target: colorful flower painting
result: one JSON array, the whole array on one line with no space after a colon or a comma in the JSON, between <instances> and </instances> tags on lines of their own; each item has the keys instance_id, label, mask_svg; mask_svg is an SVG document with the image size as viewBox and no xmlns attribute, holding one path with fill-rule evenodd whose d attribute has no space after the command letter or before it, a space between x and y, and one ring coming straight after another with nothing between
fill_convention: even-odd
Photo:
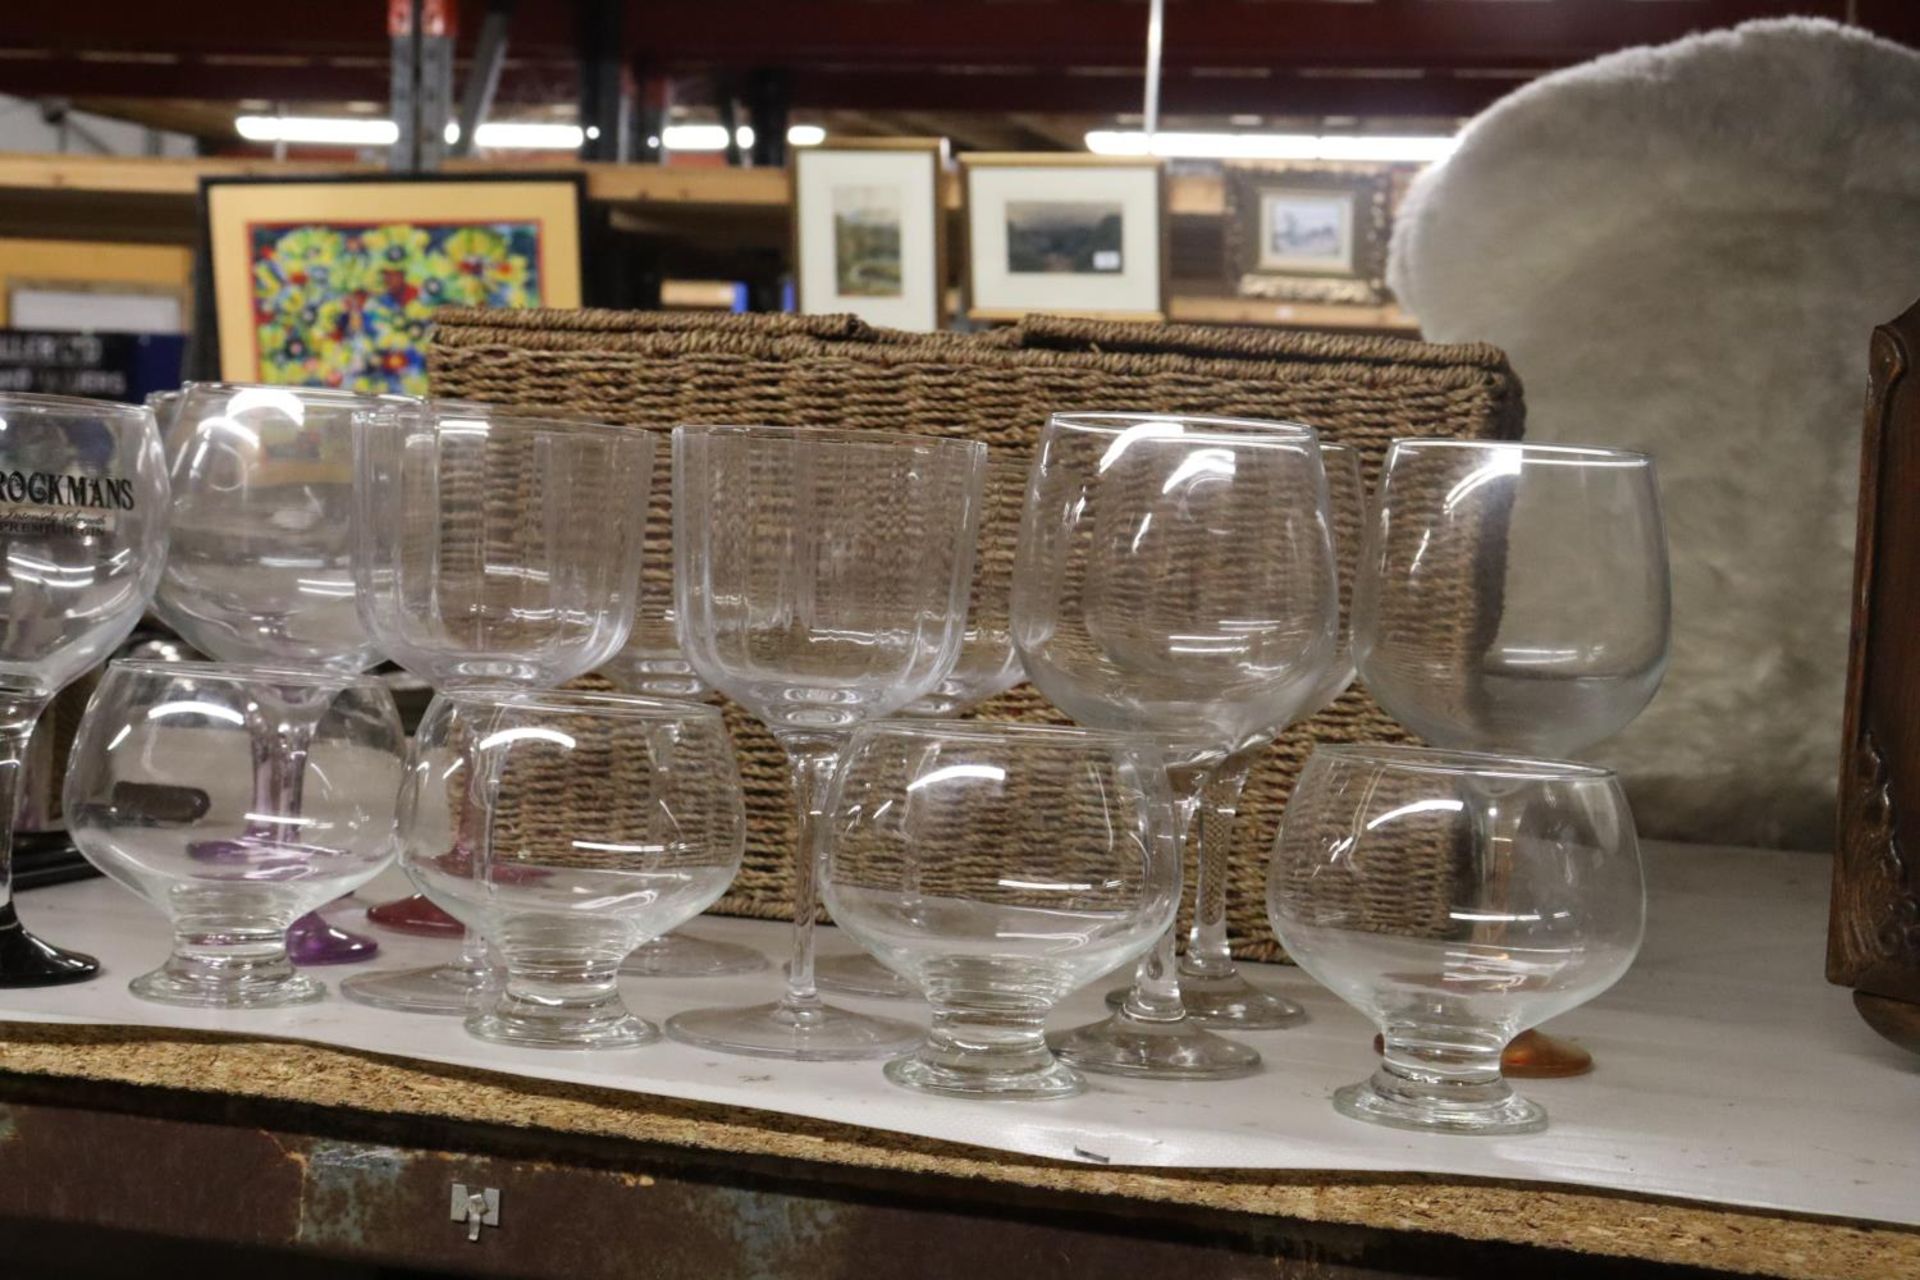
<instances>
[{"instance_id":1,"label":"colorful flower painting","mask_svg":"<svg viewBox=\"0 0 1920 1280\"><path fill-rule=\"evenodd\" d=\"M358 392L426 394L425 342L434 309L445 306L535 307L543 302L541 223L510 221L482 223L249 223L252 312L259 382L341 387Z\"/></svg>"}]
</instances>

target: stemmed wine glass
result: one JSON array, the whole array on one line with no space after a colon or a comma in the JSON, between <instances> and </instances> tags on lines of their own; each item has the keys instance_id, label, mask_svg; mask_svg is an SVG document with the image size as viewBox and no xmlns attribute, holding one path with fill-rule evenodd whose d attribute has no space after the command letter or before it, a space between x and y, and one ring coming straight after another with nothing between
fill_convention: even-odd
<instances>
[{"instance_id":1,"label":"stemmed wine glass","mask_svg":"<svg viewBox=\"0 0 1920 1280\"><path fill-rule=\"evenodd\" d=\"M1366 539L1354 606L1354 644L1359 672L1382 707L1424 739L1443 746L1520 755L1570 757L1626 727L1652 698L1664 674L1669 646L1670 598L1666 540L1654 464L1650 456L1626 450L1508 442L1409 439L1396 441L1387 454ZM1591 1065L1585 1051L1531 1032L1508 1050L1509 1073L1574 1075Z\"/></svg>"},{"instance_id":2,"label":"stemmed wine glass","mask_svg":"<svg viewBox=\"0 0 1920 1280\"><path fill-rule=\"evenodd\" d=\"M114 651L132 633L155 590L166 554L169 485L154 414L143 406L23 393L0 393L0 988L33 987L87 979L99 970L94 958L53 946L28 933L18 918L11 893L11 851L19 778L35 722L58 691Z\"/></svg>"},{"instance_id":3,"label":"stemmed wine glass","mask_svg":"<svg viewBox=\"0 0 1920 1280\"><path fill-rule=\"evenodd\" d=\"M1288 1027L1304 1016L1300 1006L1284 997L1254 988L1241 974L1231 954L1226 922L1229 870L1241 798L1250 773L1272 741L1286 726L1282 723L1232 754L1209 778L1201 798L1193 841L1203 859L1197 873L1194 915L1179 963L1181 998L1190 1018L1206 1027L1261 1030ZM1350 686L1355 673L1351 647L1350 606L1365 517L1365 489L1356 449L1321 439L1320 448L1327 484L1332 537L1339 583L1339 629L1337 650L1322 681L1297 717L1304 720L1329 706ZM1108 1003L1117 1008L1127 997L1126 987L1108 994Z\"/></svg>"},{"instance_id":4,"label":"stemmed wine glass","mask_svg":"<svg viewBox=\"0 0 1920 1280\"><path fill-rule=\"evenodd\" d=\"M1306 426L1249 420L1154 414L1060 414L1048 422L1031 474L1013 585L1013 633L1025 670L1041 692L1083 725L1156 734L1175 742L1172 778L1188 840L1199 795L1212 775L1302 712L1321 689L1337 652L1338 604L1326 484L1316 433ZM1256 1070L1258 1052L1203 1028L1185 1014L1171 929L1139 966L1134 989L1111 1018L1066 1034L1055 1046L1072 1064L1089 1070L1172 1079L1220 1079Z\"/></svg>"},{"instance_id":5,"label":"stemmed wine glass","mask_svg":"<svg viewBox=\"0 0 1920 1280\"><path fill-rule=\"evenodd\" d=\"M643 430L574 420L542 419L477 404L389 397L355 415L353 523L359 616L392 659L438 690L550 688L601 666L625 641L635 609L654 440ZM467 1014L490 989L494 972L483 937L466 930L459 963L356 976L340 985L342 993L361 1003L408 1012ZM450 855L471 865L472 832L455 831Z\"/></svg>"},{"instance_id":6,"label":"stemmed wine glass","mask_svg":"<svg viewBox=\"0 0 1920 1280\"><path fill-rule=\"evenodd\" d=\"M867 431L751 426L681 426L673 437L675 579L683 647L698 674L765 722L788 756L797 808L794 948L782 999L749 1008L717 1008L681 1013L666 1023L671 1037L703 1047L748 1055L815 1060L884 1056L911 1047L921 1036L913 1025L825 1005L814 988L813 959L820 821L833 766L848 736L859 724L890 714L935 689L960 652L978 519L986 446L977 442Z\"/></svg>"},{"instance_id":7,"label":"stemmed wine glass","mask_svg":"<svg viewBox=\"0 0 1920 1280\"><path fill-rule=\"evenodd\" d=\"M659 474L670 465L667 450L656 438L654 497L648 512L648 528L643 547L638 604L626 644L598 672L622 693L653 698L706 702L713 694L709 686L696 674L681 650L674 607L671 523L670 477ZM769 966L766 958L757 948L704 938L679 929L649 938L622 962L621 973L645 977L716 977L756 972Z\"/></svg>"},{"instance_id":8,"label":"stemmed wine glass","mask_svg":"<svg viewBox=\"0 0 1920 1280\"><path fill-rule=\"evenodd\" d=\"M1384 1059L1370 1079L1337 1091L1334 1106L1347 1116L1400 1128L1449 1133L1522 1133L1545 1128L1546 1113L1503 1080L1501 1048L1523 1029L1596 997L1624 973L1641 943L1645 893L1632 817L1616 778L1607 770L1567 762L1374 744L1316 746L1289 799L1269 869L1268 902L1274 932L1300 967L1382 1028Z\"/></svg>"},{"instance_id":9,"label":"stemmed wine glass","mask_svg":"<svg viewBox=\"0 0 1920 1280\"><path fill-rule=\"evenodd\" d=\"M194 648L220 662L297 668L341 675L356 675L382 660L355 613L349 516L352 498L351 414L370 401L348 392L316 388L189 382L174 403L165 436L174 502L170 555L154 603L157 613ZM253 766L258 813L298 814L304 751L326 706L324 682L290 681L277 688L263 684L249 706L262 725L251 737L260 753ZM308 912L289 928L288 950L296 964L348 963L372 957L378 944ZM246 837L273 838L279 832L262 827L236 842L211 839L196 842L192 855L209 861L246 860Z\"/></svg>"},{"instance_id":10,"label":"stemmed wine glass","mask_svg":"<svg viewBox=\"0 0 1920 1280\"><path fill-rule=\"evenodd\" d=\"M966 627L958 660L934 690L901 710L902 716L944 718L959 716L1019 683L1024 676L1012 640L1009 609L1014 558L1025 494L1028 459L1009 449L989 446ZM816 957L815 980L820 989L872 998L914 998L920 994L913 984L866 952Z\"/></svg>"}]
</instances>

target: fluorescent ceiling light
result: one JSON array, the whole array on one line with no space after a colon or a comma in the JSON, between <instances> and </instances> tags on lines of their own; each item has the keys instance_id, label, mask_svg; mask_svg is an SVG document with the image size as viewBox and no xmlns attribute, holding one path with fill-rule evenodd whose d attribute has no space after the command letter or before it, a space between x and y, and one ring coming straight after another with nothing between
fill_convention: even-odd
<instances>
[{"instance_id":1,"label":"fluorescent ceiling light","mask_svg":"<svg viewBox=\"0 0 1920 1280\"><path fill-rule=\"evenodd\" d=\"M345 146L390 146L398 141L398 127L390 120L368 117L310 117L240 115L234 126L242 138L255 142L282 142ZM494 121L480 124L475 142L481 150L579 150L585 139L598 133L574 124ZM728 141L724 127L717 124L669 125L664 136L665 149L691 152L724 150ZM789 127L787 141L794 146L815 146L825 141L825 130L818 125L800 124ZM755 135L751 126L740 126L734 133L741 148L752 147ZM448 122L445 135L449 143L457 142L460 132L457 122Z\"/></svg>"},{"instance_id":2,"label":"fluorescent ceiling light","mask_svg":"<svg viewBox=\"0 0 1920 1280\"><path fill-rule=\"evenodd\" d=\"M701 152L717 152L727 149L727 134L724 126L717 124L683 124L667 126L661 143L667 151ZM823 143L827 134L820 125L798 124L788 127L787 142L795 146L814 146ZM735 140L741 148L751 148L755 139L755 132L751 125L741 125L735 129Z\"/></svg>"},{"instance_id":3,"label":"fluorescent ceiling light","mask_svg":"<svg viewBox=\"0 0 1920 1280\"><path fill-rule=\"evenodd\" d=\"M476 131L476 145L482 149L536 150L541 149L579 150L587 135L580 126L571 124L518 122L483 122ZM451 121L447 127L447 139L450 143L458 140L459 125Z\"/></svg>"},{"instance_id":4,"label":"fluorescent ceiling light","mask_svg":"<svg viewBox=\"0 0 1920 1280\"><path fill-rule=\"evenodd\" d=\"M236 131L248 141L303 143L349 146L392 146L398 139L398 128L392 121L378 118L340 117L239 116L235 122ZM478 129L477 144L482 149L534 150L539 149L578 150L586 136L578 125L503 121L484 123ZM457 141L460 133L458 123L449 122L444 136L449 143Z\"/></svg>"},{"instance_id":5,"label":"fluorescent ceiling light","mask_svg":"<svg viewBox=\"0 0 1920 1280\"><path fill-rule=\"evenodd\" d=\"M672 151L705 152L725 150L727 143L727 133L723 126L716 124L689 124L685 125L669 125L663 130L662 143L665 149ZM746 135L740 145L750 146L752 138L751 127L742 126L736 133Z\"/></svg>"},{"instance_id":6,"label":"fluorescent ceiling light","mask_svg":"<svg viewBox=\"0 0 1920 1280\"><path fill-rule=\"evenodd\" d=\"M1114 156L1156 156L1166 158L1409 161L1422 162L1442 160L1453 152L1458 141L1452 136L1393 136L1245 133L1157 132L1151 139L1142 131L1092 131L1085 135L1086 147L1095 154Z\"/></svg>"},{"instance_id":7,"label":"fluorescent ceiling light","mask_svg":"<svg viewBox=\"0 0 1920 1280\"><path fill-rule=\"evenodd\" d=\"M398 140L398 128L391 120L372 118L348 118L242 115L235 120L235 128L242 138L256 142L280 142L375 146L390 146Z\"/></svg>"}]
</instances>

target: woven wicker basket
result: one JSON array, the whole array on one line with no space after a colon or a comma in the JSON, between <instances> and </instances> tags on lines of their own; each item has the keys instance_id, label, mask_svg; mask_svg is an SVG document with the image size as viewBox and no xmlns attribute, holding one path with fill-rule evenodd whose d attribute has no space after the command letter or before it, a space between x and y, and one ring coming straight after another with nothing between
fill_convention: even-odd
<instances>
[{"instance_id":1,"label":"woven wicker basket","mask_svg":"<svg viewBox=\"0 0 1920 1280\"><path fill-rule=\"evenodd\" d=\"M1442 346L1396 339L1041 318L981 335L917 335L874 329L851 317L718 316L592 311L476 311L441 311L429 361L435 394L652 427L688 422L737 422L879 428L982 439L999 448L1030 451L1053 410L1096 409L1225 414L1302 421L1359 450L1371 485L1390 439L1403 436L1519 438L1524 412L1519 384L1500 351L1485 345ZM1293 780L1314 741L1406 740L1406 733L1357 688L1324 713L1280 738L1248 785L1234 842L1229 889L1229 927L1237 956L1270 959L1278 953L1264 916L1264 860ZM773 739L736 707L727 707L748 799L747 863L719 911L765 918L791 918L792 817L783 759ZM988 719L1063 720L1026 685L984 707ZM657 482L654 530L663 526Z\"/></svg>"}]
</instances>

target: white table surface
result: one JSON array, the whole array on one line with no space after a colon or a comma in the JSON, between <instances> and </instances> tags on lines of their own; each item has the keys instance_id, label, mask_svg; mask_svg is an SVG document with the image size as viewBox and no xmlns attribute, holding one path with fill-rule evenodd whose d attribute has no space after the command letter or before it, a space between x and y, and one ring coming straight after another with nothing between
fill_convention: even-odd
<instances>
[{"instance_id":1,"label":"white table surface","mask_svg":"<svg viewBox=\"0 0 1920 1280\"><path fill-rule=\"evenodd\" d=\"M468 1038L457 1019L395 1014L330 999L301 1009L237 1013L173 1009L132 999L125 982L159 963L168 945L161 916L127 892L100 879L22 894L21 913L45 937L98 955L106 973L75 987L0 992L0 1020L155 1026L291 1039L588 1085L790 1113L1046 1157L1120 1165L1413 1172L1573 1185L1920 1226L1920 1060L1877 1038L1853 1012L1848 993L1822 979L1829 864L1823 856L1650 845L1651 910L1646 945L1634 969L1608 994L1550 1025L1592 1049L1599 1067L1587 1078L1522 1083L1551 1113L1545 1133L1495 1138L1420 1135L1353 1122L1332 1111L1329 1093L1372 1070L1371 1027L1295 968L1250 965L1252 980L1300 1000L1311 1019L1293 1030L1245 1034L1267 1057L1263 1073L1238 1081L1186 1085L1097 1077L1082 1097L1047 1103L978 1103L914 1095L886 1083L877 1063L792 1063L735 1057L664 1042L633 1050L593 1053L509 1049ZM684 1008L765 1000L778 989L777 969L738 978L622 981L631 1007L656 1022ZM384 954L371 966L311 971L322 977L449 958L454 946L379 932ZM786 931L768 922L706 918L693 927L704 936L752 943L781 960ZM1052 1025L1069 1026L1098 1016L1104 981L1064 1004ZM849 999L850 1006L924 1019L924 1005ZM821 931L823 951L851 949L830 929ZM349 906L333 913L352 925L360 912ZM376 901L389 881L361 895Z\"/></svg>"}]
</instances>

